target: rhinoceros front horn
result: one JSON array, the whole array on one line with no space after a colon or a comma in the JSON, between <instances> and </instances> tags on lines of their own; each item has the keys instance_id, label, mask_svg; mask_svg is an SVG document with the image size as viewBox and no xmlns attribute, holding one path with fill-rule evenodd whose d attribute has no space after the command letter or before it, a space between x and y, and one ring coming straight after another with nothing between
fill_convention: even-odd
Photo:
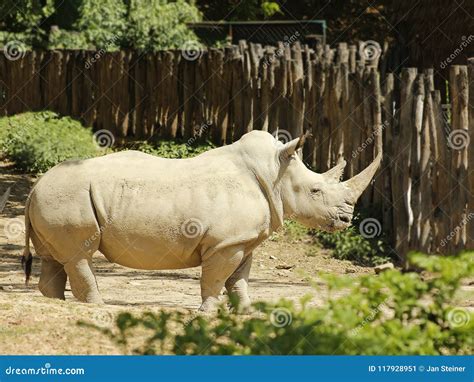
<instances>
[{"instance_id":1,"label":"rhinoceros front horn","mask_svg":"<svg viewBox=\"0 0 474 382\"><path fill-rule=\"evenodd\" d=\"M350 194L349 198L354 205L360 196L370 183L376 172L382 160L382 129L380 125L375 133L376 135L376 156L370 165L358 174L349 179L342 183L350 190Z\"/></svg>"}]
</instances>

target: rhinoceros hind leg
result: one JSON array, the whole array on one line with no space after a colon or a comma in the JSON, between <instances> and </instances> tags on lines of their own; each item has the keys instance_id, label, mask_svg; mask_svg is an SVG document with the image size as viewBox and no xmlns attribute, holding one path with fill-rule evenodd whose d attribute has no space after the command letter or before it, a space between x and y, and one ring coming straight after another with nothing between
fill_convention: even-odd
<instances>
[{"instance_id":1,"label":"rhinoceros hind leg","mask_svg":"<svg viewBox=\"0 0 474 382\"><path fill-rule=\"evenodd\" d=\"M244 256L244 250L240 247L231 247L224 250L203 256L201 282L201 290L202 304L199 310L208 312L215 311L219 302L219 295L226 281L235 271L241 262Z\"/></svg>"},{"instance_id":2,"label":"rhinoceros hind leg","mask_svg":"<svg viewBox=\"0 0 474 382\"><path fill-rule=\"evenodd\" d=\"M238 267L236 271L229 277L225 283L225 286L228 292L229 296L235 295L238 299L238 305L239 311L245 311L249 308L251 303L250 299L248 295L248 282L252 260L252 253L246 256Z\"/></svg>"},{"instance_id":3,"label":"rhinoceros hind leg","mask_svg":"<svg viewBox=\"0 0 474 382\"><path fill-rule=\"evenodd\" d=\"M42 258L40 279L38 286L41 292L45 297L54 298L58 298L64 300L65 298L64 294L67 277L67 275L64 269L63 265L53 259L48 257L49 258Z\"/></svg>"},{"instance_id":4,"label":"rhinoceros hind leg","mask_svg":"<svg viewBox=\"0 0 474 382\"><path fill-rule=\"evenodd\" d=\"M82 258L78 259L74 259L65 264L64 268L69 278L73 295L82 302L102 304L103 301L100 295L94 273L92 269L92 260L87 258Z\"/></svg>"}]
</instances>

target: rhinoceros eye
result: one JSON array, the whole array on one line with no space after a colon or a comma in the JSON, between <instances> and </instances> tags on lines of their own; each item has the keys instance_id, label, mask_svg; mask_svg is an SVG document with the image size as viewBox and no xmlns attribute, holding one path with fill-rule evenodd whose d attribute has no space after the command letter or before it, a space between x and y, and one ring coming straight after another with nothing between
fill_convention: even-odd
<instances>
[{"instance_id":1,"label":"rhinoceros eye","mask_svg":"<svg viewBox=\"0 0 474 382\"><path fill-rule=\"evenodd\" d=\"M318 188L314 187L310 189L310 191L312 195L318 195L316 196L322 195L322 190Z\"/></svg>"}]
</instances>

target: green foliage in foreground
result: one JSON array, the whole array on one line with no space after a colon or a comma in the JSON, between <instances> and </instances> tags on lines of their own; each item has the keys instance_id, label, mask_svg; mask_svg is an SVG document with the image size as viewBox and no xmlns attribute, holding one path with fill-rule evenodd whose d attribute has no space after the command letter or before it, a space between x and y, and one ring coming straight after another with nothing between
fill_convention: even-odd
<instances>
[{"instance_id":1,"label":"green foliage in foreground","mask_svg":"<svg viewBox=\"0 0 474 382\"><path fill-rule=\"evenodd\" d=\"M33 113L29 112L9 117L0 118L0 146L2 154L12 160L19 169L29 172L38 173L44 172L58 163L68 159L93 157L100 154L99 148L94 142L91 130L83 127L80 123L69 117L60 118L56 113L48 112Z\"/></svg>"},{"instance_id":2,"label":"green foliage in foreground","mask_svg":"<svg viewBox=\"0 0 474 382\"><path fill-rule=\"evenodd\" d=\"M122 313L117 317L115 330L103 328L81 322L80 325L96 328L123 347L125 353L146 354L166 353L183 354L259 354L280 355L325 354L408 355L471 354L474 349L474 315L466 309L450 305L462 279L474 274L474 251L452 258L411 254L412 265L426 269L430 275L425 281L419 273L401 273L397 270L390 270L378 275L361 276L358 280L344 276L325 276L329 290L324 307L313 307L309 305L310 297L303 298L300 308L285 299L276 304L261 302L252 305L257 311L249 317L234 314L222 308L215 318L197 315L192 317L179 312L146 313L139 317L129 313ZM148 337L138 342L135 333L148 333Z\"/></svg>"}]
</instances>

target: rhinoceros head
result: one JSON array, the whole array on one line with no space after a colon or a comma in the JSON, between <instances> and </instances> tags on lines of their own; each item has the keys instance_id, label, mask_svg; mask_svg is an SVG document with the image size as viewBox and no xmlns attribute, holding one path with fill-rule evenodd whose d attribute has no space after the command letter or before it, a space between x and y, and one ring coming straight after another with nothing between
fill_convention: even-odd
<instances>
[{"instance_id":1,"label":"rhinoceros head","mask_svg":"<svg viewBox=\"0 0 474 382\"><path fill-rule=\"evenodd\" d=\"M381 161L382 155L380 133L377 137L377 155L371 164L361 172L350 179L343 182L340 181L346 162L342 161L334 167L322 174L313 172L307 168L297 154L298 150L304 145L306 134L279 147L281 192L285 217L291 217L309 227L330 231L334 231L344 229L350 225L357 200L371 181Z\"/></svg>"}]
</instances>

